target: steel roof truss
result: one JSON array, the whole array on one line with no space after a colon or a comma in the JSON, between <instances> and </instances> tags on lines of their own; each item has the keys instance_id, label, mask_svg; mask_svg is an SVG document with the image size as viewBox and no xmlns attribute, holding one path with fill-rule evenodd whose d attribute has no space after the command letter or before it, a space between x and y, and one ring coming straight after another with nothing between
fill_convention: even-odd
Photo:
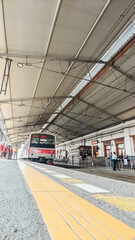
<instances>
[{"instance_id":1,"label":"steel roof truss","mask_svg":"<svg viewBox=\"0 0 135 240\"><path fill-rule=\"evenodd\" d=\"M114 118L114 121L115 119L117 123L118 122L121 120L108 112L96 106L95 105L88 102L79 97L78 99L80 99L78 100L86 104L91 107L92 107L103 113L108 115L113 118Z\"/></svg>"},{"instance_id":2,"label":"steel roof truss","mask_svg":"<svg viewBox=\"0 0 135 240\"><path fill-rule=\"evenodd\" d=\"M54 125L58 127L71 133L78 136L78 134L76 132L72 131L69 129L54 123L51 124Z\"/></svg>"},{"instance_id":3,"label":"steel roof truss","mask_svg":"<svg viewBox=\"0 0 135 240\"><path fill-rule=\"evenodd\" d=\"M62 115L70 119L71 120L76 121L76 122L81 124L85 123L87 126L85 127L88 127L93 130L97 130L97 129L86 123L85 122L84 120L83 122L81 121L71 117L66 114L62 113Z\"/></svg>"}]
</instances>

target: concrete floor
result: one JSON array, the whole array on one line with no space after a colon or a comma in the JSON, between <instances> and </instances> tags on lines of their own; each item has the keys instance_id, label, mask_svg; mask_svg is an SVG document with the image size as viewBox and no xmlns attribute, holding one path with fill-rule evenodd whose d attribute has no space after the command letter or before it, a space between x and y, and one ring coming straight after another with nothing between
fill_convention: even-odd
<instances>
[{"instance_id":1,"label":"concrete floor","mask_svg":"<svg viewBox=\"0 0 135 240\"><path fill-rule=\"evenodd\" d=\"M86 173L77 171L72 169L66 169L59 167L32 162L9 160L0 159L0 212L1 210L0 219L1 226L0 229L0 240L22 239L39 240L43 239L50 240L48 239L61 240L60 236L65 237L65 231L71 234L71 232L66 229L67 227L62 219L62 226L66 226L65 230L62 234L64 227L58 231L58 226L55 231L55 225L61 226L58 221L59 216L55 217L52 207L49 211L49 206L45 197L46 191L49 197L53 194L58 197L58 193L67 192L69 197L84 207L88 206L90 210L89 215L92 210L94 214L100 215L99 212L102 214L102 221L114 222L113 227L118 224L118 229L114 227L114 231L119 232L122 228L122 238L115 237L118 239L129 239L133 240L135 237L135 213L135 184L133 183L112 179L95 175L94 173L90 174L90 172ZM88 236L89 228L88 226L87 235L85 231L86 226L83 219L82 225L84 224L82 232L75 224L74 227L79 234L75 239L94 239ZM116 238L112 237L105 238L105 236L95 235L95 238L100 240L105 239L110 239L114 240ZM42 188L46 187L46 190L40 189L42 184ZM44 192L44 202L42 199L43 197L42 192ZM65 210L62 210L62 215L64 215ZM79 216L73 215L73 219ZM58 224L52 224L52 221L56 222ZM98 234L92 229L90 230L95 232L92 234ZM68 207L63 204L64 209ZM66 234L67 240L69 238L68 234ZM103 234L109 234L111 233L105 232ZM51 225L47 224L50 220ZM49 190L51 185L53 189ZM53 214L50 216L50 210ZM43 208L47 207L46 210Z\"/></svg>"}]
</instances>

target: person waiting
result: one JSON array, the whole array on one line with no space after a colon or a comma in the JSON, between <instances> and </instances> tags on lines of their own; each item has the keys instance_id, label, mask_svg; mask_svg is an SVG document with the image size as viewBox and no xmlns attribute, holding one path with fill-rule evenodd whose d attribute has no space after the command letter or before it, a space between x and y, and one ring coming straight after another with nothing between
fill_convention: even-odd
<instances>
[{"instance_id":1,"label":"person waiting","mask_svg":"<svg viewBox=\"0 0 135 240\"><path fill-rule=\"evenodd\" d=\"M3 157L6 158L7 150L7 146L6 144L3 148Z\"/></svg>"},{"instance_id":2,"label":"person waiting","mask_svg":"<svg viewBox=\"0 0 135 240\"><path fill-rule=\"evenodd\" d=\"M13 151L12 146L10 146L9 155L9 159L12 159Z\"/></svg>"},{"instance_id":3,"label":"person waiting","mask_svg":"<svg viewBox=\"0 0 135 240\"><path fill-rule=\"evenodd\" d=\"M123 168L124 163L123 156L121 153L118 157L120 162L120 168Z\"/></svg>"},{"instance_id":4,"label":"person waiting","mask_svg":"<svg viewBox=\"0 0 135 240\"><path fill-rule=\"evenodd\" d=\"M117 157L116 153L114 152L113 151L112 158L113 166L113 170L116 171Z\"/></svg>"},{"instance_id":5,"label":"person waiting","mask_svg":"<svg viewBox=\"0 0 135 240\"><path fill-rule=\"evenodd\" d=\"M14 159L18 160L17 159L18 147L18 146L17 144L14 148Z\"/></svg>"}]
</instances>

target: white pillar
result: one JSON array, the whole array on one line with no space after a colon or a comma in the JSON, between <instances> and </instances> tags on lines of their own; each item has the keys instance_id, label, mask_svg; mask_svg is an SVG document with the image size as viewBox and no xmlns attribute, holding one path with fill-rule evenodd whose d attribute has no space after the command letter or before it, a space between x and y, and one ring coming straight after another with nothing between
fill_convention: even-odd
<instances>
[{"instance_id":1,"label":"white pillar","mask_svg":"<svg viewBox=\"0 0 135 240\"><path fill-rule=\"evenodd\" d=\"M127 128L125 129L124 130L124 146L125 144L126 155L131 156L133 155L133 151L131 143L131 138L129 134L129 129Z\"/></svg>"},{"instance_id":2,"label":"white pillar","mask_svg":"<svg viewBox=\"0 0 135 240\"><path fill-rule=\"evenodd\" d=\"M130 137L131 141L131 148L133 156L135 156L135 152L134 147L133 137Z\"/></svg>"},{"instance_id":3,"label":"white pillar","mask_svg":"<svg viewBox=\"0 0 135 240\"><path fill-rule=\"evenodd\" d=\"M112 153L115 152L116 152L116 148L115 141L113 140L111 140L111 149Z\"/></svg>"},{"instance_id":4,"label":"white pillar","mask_svg":"<svg viewBox=\"0 0 135 240\"><path fill-rule=\"evenodd\" d=\"M98 150L100 158L102 156L104 156L104 153L103 148L104 148L101 136L99 139L98 137L98 146L99 150Z\"/></svg>"}]
</instances>

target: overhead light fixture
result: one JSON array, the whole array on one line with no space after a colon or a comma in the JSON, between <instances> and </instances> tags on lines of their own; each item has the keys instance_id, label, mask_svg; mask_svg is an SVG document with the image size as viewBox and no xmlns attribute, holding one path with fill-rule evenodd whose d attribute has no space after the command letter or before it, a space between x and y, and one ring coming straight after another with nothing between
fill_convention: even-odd
<instances>
[{"instance_id":1,"label":"overhead light fixture","mask_svg":"<svg viewBox=\"0 0 135 240\"><path fill-rule=\"evenodd\" d=\"M1 84L0 90L0 94L2 94L3 91L5 96L6 94L8 83L10 72L11 65L12 61L12 59L5 58L7 59L4 60L6 60L5 64L4 71Z\"/></svg>"},{"instance_id":2,"label":"overhead light fixture","mask_svg":"<svg viewBox=\"0 0 135 240\"><path fill-rule=\"evenodd\" d=\"M20 69L21 68L23 67L23 63L17 63L17 65Z\"/></svg>"}]
</instances>

